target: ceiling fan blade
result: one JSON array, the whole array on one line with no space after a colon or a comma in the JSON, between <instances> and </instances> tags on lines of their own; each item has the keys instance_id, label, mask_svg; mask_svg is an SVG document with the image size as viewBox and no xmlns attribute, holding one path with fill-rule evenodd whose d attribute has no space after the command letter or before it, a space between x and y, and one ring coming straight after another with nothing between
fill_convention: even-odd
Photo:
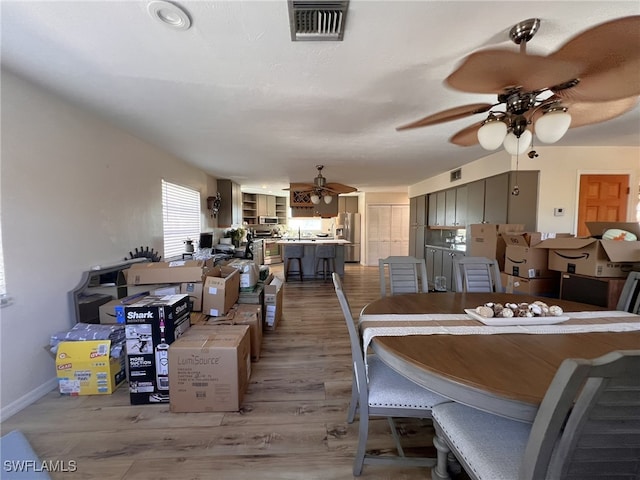
<instances>
[{"instance_id":1,"label":"ceiling fan blade","mask_svg":"<svg viewBox=\"0 0 640 480\"><path fill-rule=\"evenodd\" d=\"M609 21L591 28L577 35L548 57L551 59L579 63L584 65L579 75L580 83L571 89L555 92L563 98L587 101L604 101L622 99L640 94L640 16L630 16Z\"/></svg>"},{"instance_id":2,"label":"ceiling fan blade","mask_svg":"<svg viewBox=\"0 0 640 480\"><path fill-rule=\"evenodd\" d=\"M566 82L578 77L582 69L581 64L573 60L556 59L548 57L515 52L508 50L499 50L495 49L476 52L468 56L463 62L445 81L451 87L462 91L474 93L502 93L510 87L521 87L525 90L531 91L543 89Z\"/></svg>"},{"instance_id":3,"label":"ceiling fan blade","mask_svg":"<svg viewBox=\"0 0 640 480\"><path fill-rule=\"evenodd\" d=\"M450 143L460 146L472 146L478 144L477 133L481 126L483 122L478 122L458 132L452 136L449 140Z\"/></svg>"},{"instance_id":4,"label":"ceiling fan blade","mask_svg":"<svg viewBox=\"0 0 640 480\"><path fill-rule=\"evenodd\" d=\"M356 192L357 190L356 188L338 183L327 183L324 188L324 189L333 192L331 193L342 194Z\"/></svg>"},{"instance_id":5,"label":"ceiling fan blade","mask_svg":"<svg viewBox=\"0 0 640 480\"><path fill-rule=\"evenodd\" d=\"M599 123L613 119L631 110L639 103L640 99L636 96L605 102L579 102L567 101L563 103L567 106L572 119L571 120L570 128L572 128ZM532 121L534 125L536 120L543 114L539 110L532 116Z\"/></svg>"},{"instance_id":6,"label":"ceiling fan blade","mask_svg":"<svg viewBox=\"0 0 640 480\"><path fill-rule=\"evenodd\" d=\"M301 192L311 191L316 187L312 184L306 183L290 183L290 184L289 188L282 189L285 190L289 190Z\"/></svg>"},{"instance_id":7,"label":"ceiling fan blade","mask_svg":"<svg viewBox=\"0 0 640 480\"><path fill-rule=\"evenodd\" d=\"M420 120L396 128L397 131L433 125L463 118L474 114L488 112L495 104L481 103L476 103L452 108L428 116Z\"/></svg>"}]
</instances>

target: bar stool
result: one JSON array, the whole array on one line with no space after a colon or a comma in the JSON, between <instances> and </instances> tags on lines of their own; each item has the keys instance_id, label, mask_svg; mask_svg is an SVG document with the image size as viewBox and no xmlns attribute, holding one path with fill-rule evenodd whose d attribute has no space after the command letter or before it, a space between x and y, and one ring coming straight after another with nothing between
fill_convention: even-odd
<instances>
[{"instance_id":1,"label":"bar stool","mask_svg":"<svg viewBox=\"0 0 640 480\"><path fill-rule=\"evenodd\" d=\"M298 274L301 282L303 280L302 259L304 255L304 245L284 245L283 251L286 261L284 271L285 281L288 281L289 273ZM291 260L297 260L298 264L298 270L291 272L289 271Z\"/></svg>"},{"instance_id":2,"label":"bar stool","mask_svg":"<svg viewBox=\"0 0 640 480\"><path fill-rule=\"evenodd\" d=\"M331 275L335 270L335 258L336 254L335 245L317 245L315 249L316 266L316 270L315 274L317 275L321 272L323 276L323 280L327 281L327 273L331 279ZM321 271L318 267L320 262L322 262L322 268Z\"/></svg>"}]
</instances>

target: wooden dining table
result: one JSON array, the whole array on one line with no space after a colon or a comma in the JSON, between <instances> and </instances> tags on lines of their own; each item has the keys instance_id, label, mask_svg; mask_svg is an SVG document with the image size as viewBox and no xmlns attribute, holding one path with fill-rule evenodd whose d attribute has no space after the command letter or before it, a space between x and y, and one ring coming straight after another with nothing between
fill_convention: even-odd
<instances>
[{"instance_id":1,"label":"wooden dining table","mask_svg":"<svg viewBox=\"0 0 640 480\"><path fill-rule=\"evenodd\" d=\"M360 328L363 336L378 331L382 333L371 337L369 345L379 358L393 369L415 382L452 400L505 417L529 422L533 420L541 402L560 364L567 358L593 359L614 350L640 349L640 316L623 312L613 312L597 306L555 299L496 293L446 293L407 294L383 297L366 305L360 313ZM559 305L570 319L559 324L529 327L534 333L518 332L519 327L486 326L465 314L464 309L473 309L488 302L505 303L530 303L539 299L550 305ZM573 325L588 325L595 330L599 328L606 330L575 333L566 333L561 330L585 328ZM455 334L436 332L440 327ZM523 323L536 323L529 319L524 319Z\"/></svg>"}]
</instances>

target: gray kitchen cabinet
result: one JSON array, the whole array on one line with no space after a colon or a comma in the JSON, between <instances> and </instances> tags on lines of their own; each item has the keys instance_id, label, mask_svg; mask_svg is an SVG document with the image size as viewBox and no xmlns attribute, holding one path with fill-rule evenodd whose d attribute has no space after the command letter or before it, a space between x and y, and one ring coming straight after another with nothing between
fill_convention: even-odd
<instances>
[{"instance_id":1,"label":"gray kitchen cabinet","mask_svg":"<svg viewBox=\"0 0 640 480\"><path fill-rule=\"evenodd\" d=\"M456 225L456 189L449 189L445 191L445 217L444 226L452 226Z\"/></svg>"},{"instance_id":2,"label":"gray kitchen cabinet","mask_svg":"<svg viewBox=\"0 0 640 480\"><path fill-rule=\"evenodd\" d=\"M442 247L427 245L425 248L425 259L427 270L427 276L430 289L433 289L435 276L442 276L446 277L447 291L456 291L454 272L454 259L465 256L465 252Z\"/></svg>"},{"instance_id":3,"label":"gray kitchen cabinet","mask_svg":"<svg viewBox=\"0 0 640 480\"><path fill-rule=\"evenodd\" d=\"M537 227L537 214L539 175L539 171L519 171L519 172L509 172L508 200L507 223L517 223L525 225L525 231L535 231ZM510 194L517 184L519 191L518 196Z\"/></svg>"},{"instance_id":4,"label":"gray kitchen cabinet","mask_svg":"<svg viewBox=\"0 0 640 480\"><path fill-rule=\"evenodd\" d=\"M221 206L218 215L218 227L229 227L242 224L243 220L242 216L243 212L243 198L240 185L228 179L217 179L217 189L221 196Z\"/></svg>"},{"instance_id":5,"label":"gray kitchen cabinet","mask_svg":"<svg viewBox=\"0 0 640 480\"><path fill-rule=\"evenodd\" d=\"M436 227L441 227L445 226L446 202L446 191L440 191L428 195L428 225Z\"/></svg>"},{"instance_id":6,"label":"gray kitchen cabinet","mask_svg":"<svg viewBox=\"0 0 640 480\"><path fill-rule=\"evenodd\" d=\"M467 217L466 222L468 225L473 224L479 224L484 222L484 213L485 209L484 205L485 201L485 179L473 182L472 182L467 185Z\"/></svg>"},{"instance_id":7,"label":"gray kitchen cabinet","mask_svg":"<svg viewBox=\"0 0 640 480\"><path fill-rule=\"evenodd\" d=\"M442 261L442 268L441 275L446 277L447 286L447 290L453 292L457 291L456 286L454 270L454 263L455 259L460 258L465 256L464 252L452 250L443 250Z\"/></svg>"},{"instance_id":8,"label":"gray kitchen cabinet","mask_svg":"<svg viewBox=\"0 0 640 480\"><path fill-rule=\"evenodd\" d=\"M507 223L507 218L509 187L509 174L505 173L497 176L489 177L484 180L485 184L484 218L482 223ZM534 204L533 208L536 208Z\"/></svg>"},{"instance_id":9,"label":"gray kitchen cabinet","mask_svg":"<svg viewBox=\"0 0 640 480\"><path fill-rule=\"evenodd\" d=\"M436 275L441 275L442 269L442 257L443 249L427 245L424 250L425 250L425 260L427 272L427 277L430 291L434 288L434 280Z\"/></svg>"},{"instance_id":10,"label":"gray kitchen cabinet","mask_svg":"<svg viewBox=\"0 0 640 480\"><path fill-rule=\"evenodd\" d=\"M453 225L457 227L463 228L466 226L467 218L467 208L468 190L466 185L456 187L455 204L455 216Z\"/></svg>"},{"instance_id":11,"label":"gray kitchen cabinet","mask_svg":"<svg viewBox=\"0 0 640 480\"><path fill-rule=\"evenodd\" d=\"M421 195L419 196L410 198L410 225L427 225L427 195Z\"/></svg>"},{"instance_id":12,"label":"gray kitchen cabinet","mask_svg":"<svg viewBox=\"0 0 640 480\"><path fill-rule=\"evenodd\" d=\"M425 254L425 240L426 226L422 225L410 225L409 246L409 255L418 258L424 258Z\"/></svg>"}]
</instances>

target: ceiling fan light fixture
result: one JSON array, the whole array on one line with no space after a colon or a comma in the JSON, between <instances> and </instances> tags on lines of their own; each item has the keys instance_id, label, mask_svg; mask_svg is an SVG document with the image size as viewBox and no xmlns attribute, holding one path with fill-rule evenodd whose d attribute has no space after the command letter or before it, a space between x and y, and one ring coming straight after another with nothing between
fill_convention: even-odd
<instances>
[{"instance_id":1,"label":"ceiling fan light fixture","mask_svg":"<svg viewBox=\"0 0 640 480\"><path fill-rule=\"evenodd\" d=\"M323 197L325 204L330 204L332 202L333 198L334 197L330 195L326 195Z\"/></svg>"},{"instance_id":2,"label":"ceiling fan light fixture","mask_svg":"<svg viewBox=\"0 0 640 480\"><path fill-rule=\"evenodd\" d=\"M509 154L513 155L517 155L524 154L530 146L532 142L532 134L529 130L525 130L518 138L512 131L505 136L503 144L505 149Z\"/></svg>"},{"instance_id":3,"label":"ceiling fan light fixture","mask_svg":"<svg viewBox=\"0 0 640 480\"><path fill-rule=\"evenodd\" d=\"M555 107L545 112L535 123L535 130L537 139L544 143L549 144L557 142L559 140L565 135L569 128L572 120L571 116L564 107Z\"/></svg>"},{"instance_id":4,"label":"ceiling fan light fixture","mask_svg":"<svg viewBox=\"0 0 640 480\"><path fill-rule=\"evenodd\" d=\"M507 125L492 115L487 119L477 133L478 140L481 146L486 150L495 150L502 145L507 133Z\"/></svg>"},{"instance_id":5,"label":"ceiling fan light fixture","mask_svg":"<svg viewBox=\"0 0 640 480\"><path fill-rule=\"evenodd\" d=\"M314 193L310 197L311 202L316 205L320 203L320 199L319 195L318 195Z\"/></svg>"}]
</instances>

